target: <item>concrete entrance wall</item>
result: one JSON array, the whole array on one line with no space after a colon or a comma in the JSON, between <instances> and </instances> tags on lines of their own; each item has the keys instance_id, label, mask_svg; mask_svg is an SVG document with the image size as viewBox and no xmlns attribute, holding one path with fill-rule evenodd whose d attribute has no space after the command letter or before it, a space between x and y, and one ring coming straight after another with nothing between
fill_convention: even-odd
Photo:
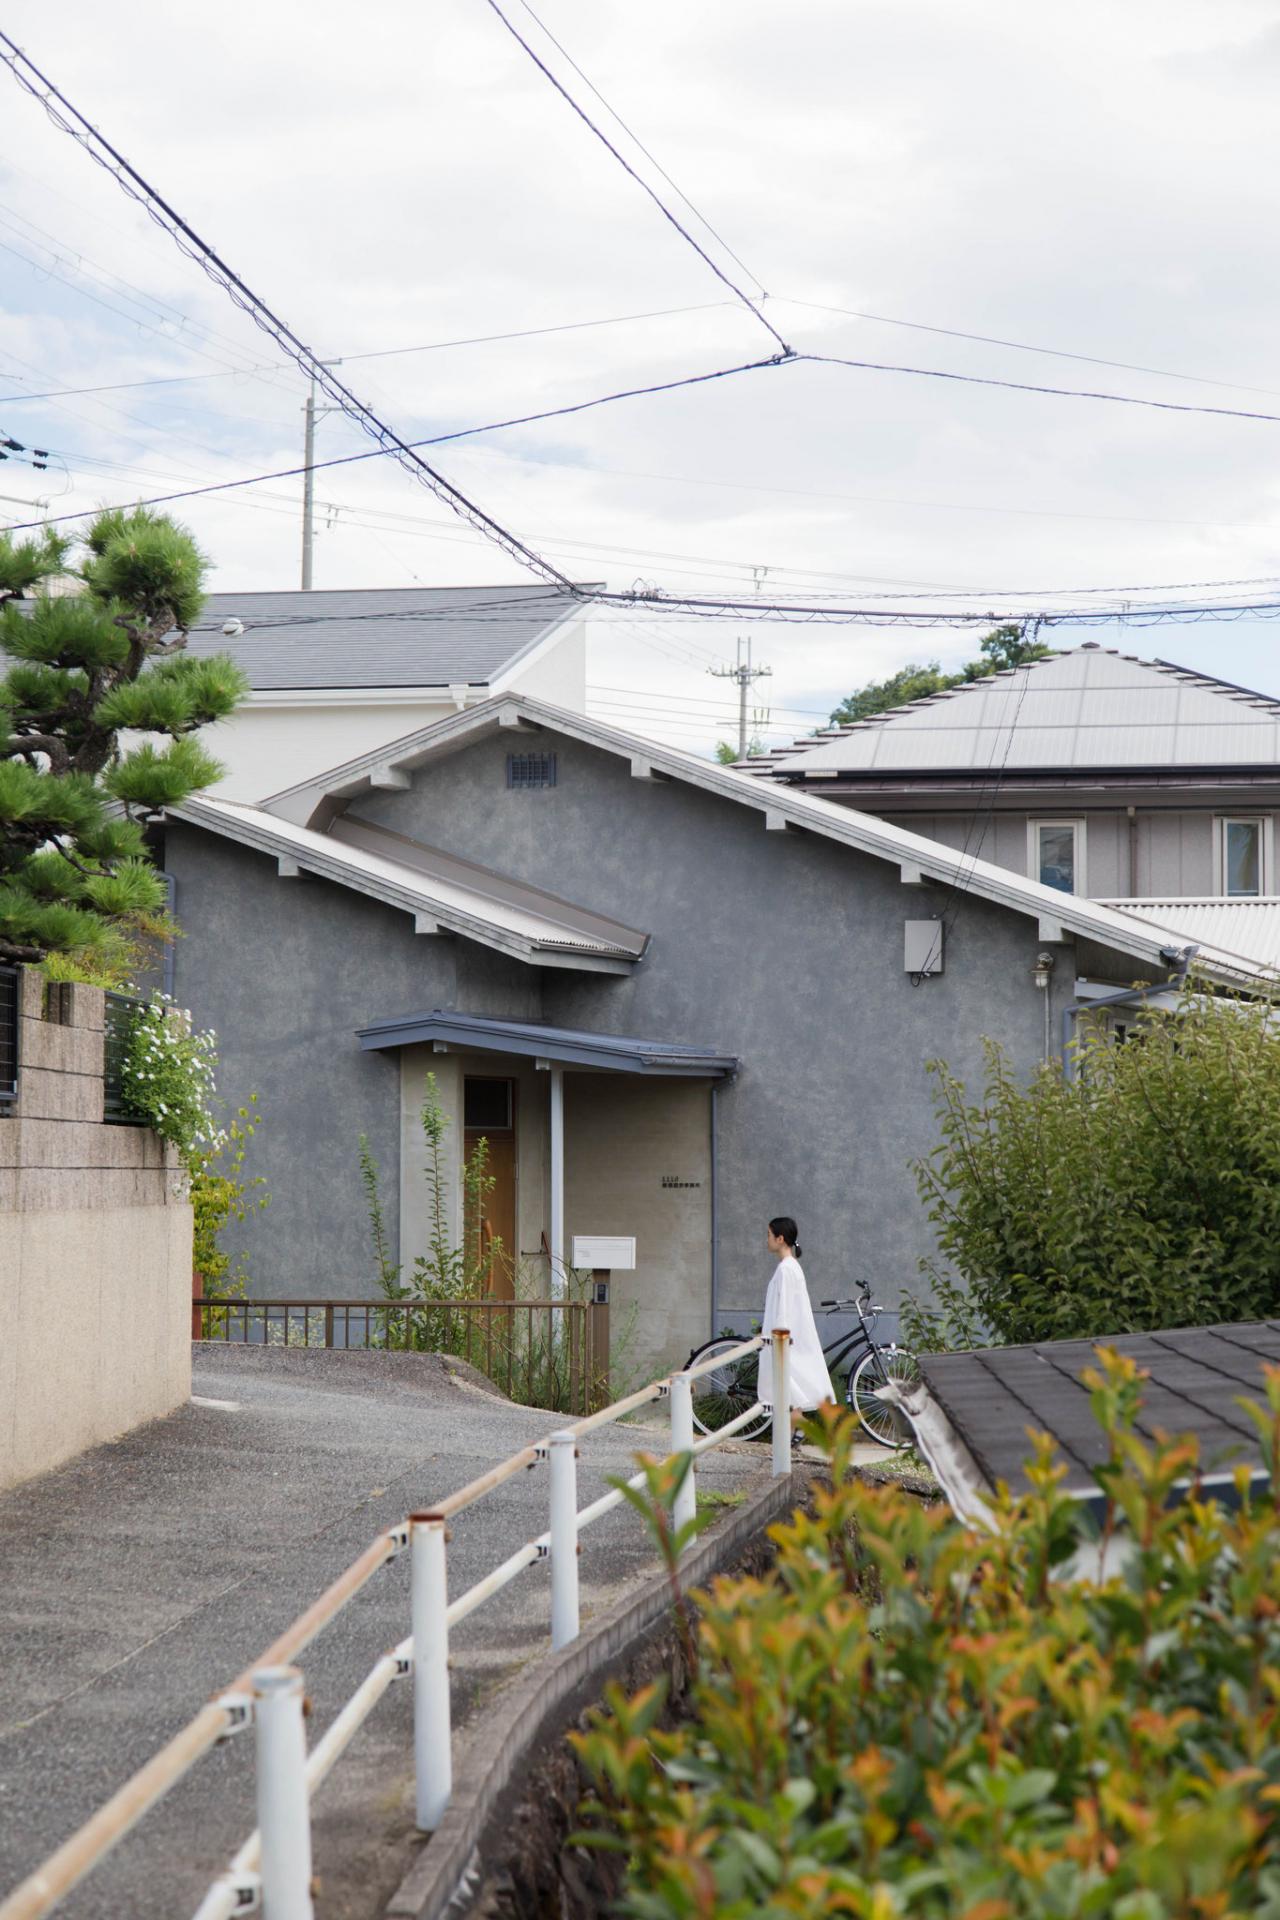
<instances>
[{"instance_id":1,"label":"concrete entrance wall","mask_svg":"<svg viewBox=\"0 0 1280 1920\"><path fill-rule=\"evenodd\" d=\"M633 1322L634 1330L618 1362L644 1376L679 1361L710 1335L711 1245L710 1087L706 1082L565 1070L565 1223L567 1259L574 1234L614 1234L636 1236L637 1270L612 1276L611 1327L615 1348ZM419 1117L429 1073L435 1073L438 1096L450 1122L445 1138L446 1198L451 1234L459 1232L464 1079L469 1075L510 1078L516 1083L518 1290L524 1296L548 1297L552 1287L540 1241L549 1228L549 1076L527 1059L493 1053L436 1052L422 1045L401 1052L400 1257L407 1271L429 1235L429 1192L423 1173L425 1151Z\"/></svg>"},{"instance_id":2,"label":"concrete entrance wall","mask_svg":"<svg viewBox=\"0 0 1280 1920\"><path fill-rule=\"evenodd\" d=\"M710 1091L708 1082L574 1072L565 1075L566 1236L568 1253L575 1233L635 1235L638 1265L633 1273L615 1273L611 1288L611 1330L615 1348L634 1319L634 1331L620 1364L643 1379L685 1360L691 1348L710 1336L711 1220Z\"/></svg>"},{"instance_id":3,"label":"concrete entrance wall","mask_svg":"<svg viewBox=\"0 0 1280 1920\"><path fill-rule=\"evenodd\" d=\"M184 1171L176 1154L146 1128L103 1124L103 992L80 985L70 987L65 1024L43 1018L43 977L34 969L22 969L18 1101L0 1120L0 1488L12 1485L181 1404L190 1397L192 1217Z\"/></svg>"}]
</instances>

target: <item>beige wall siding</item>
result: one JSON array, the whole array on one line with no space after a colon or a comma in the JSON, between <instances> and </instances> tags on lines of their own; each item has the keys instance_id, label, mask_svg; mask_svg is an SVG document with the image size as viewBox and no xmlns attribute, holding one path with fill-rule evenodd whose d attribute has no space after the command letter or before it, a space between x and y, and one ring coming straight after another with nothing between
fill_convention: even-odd
<instances>
[{"instance_id":1,"label":"beige wall siding","mask_svg":"<svg viewBox=\"0 0 1280 1920\"><path fill-rule=\"evenodd\" d=\"M1248 818L1251 808L1136 809L1136 875L1130 873L1130 825L1126 809L1094 809L1068 806L1002 813L980 820L973 812L887 813L882 817L899 826L1025 875L1029 873L1028 824L1035 819L1082 819L1086 827L1086 879L1088 896L1100 899L1127 897L1167 898L1212 896L1221 890L1214 845L1218 820L1226 810ZM1280 876L1271 873L1266 880L1269 892L1280 889Z\"/></svg>"},{"instance_id":2,"label":"beige wall siding","mask_svg":"<svg viewBox=\"0 0 1280 1920\"><path fill-rule=\"evenodd\" d=\"M103 995L99 989L74 986L68 1025L42 1018L42 978L35 969L22 970L18 1101L0 1123L0 1487L12 1485L178 1406L190 1396L192 1219L185 1174L176 1155L145 1128L102 1124Z\"/></svg>"},{"instance_id":3,"label":"beige wall siding","mask_svg":"<svg viewBox=\"0 0 1280 1920\"><path fill-rule=\"evenodd\" d=\"M145 1421L169 1412L189 1398L191 1377L191 1213L188 1205L144 1205L0 1212L0 1304L5 1330L0 1345L0 1488L51 1469L84 1449L116 1437Z\"/></svg>"},{"instance_id":4,"label":"beige wall siding","mask_svg":"<svg viewBox=\"0 0 1280 1920\"><path fill-rule=\"evenodd\" d=\"M1138 895L1158 898L1202 896L1215 893L1214 833L1216 816L1213 812L1157 812L1139 816L1138 851Z\"/></svg>"},{"instance_id":5,"label":"beige wall siding","mask_svg":"<svg viewBox=\"0 0 1280 1920\"><path fill-rule=\"evenodd\" d=\"M566 1237L587 1234L635 1235L638 1265L633 1273L615 1273L611 1289L611 1330L616 1350L633 1322L635 1326L621 1364L640 1380L680 1362L710 1334L711 1227L710 1094L707 1082L568 1072L565 1079L566 1139ZM664 1177L684 1184L664 1187Z\"/></svg>"}]
</instances>

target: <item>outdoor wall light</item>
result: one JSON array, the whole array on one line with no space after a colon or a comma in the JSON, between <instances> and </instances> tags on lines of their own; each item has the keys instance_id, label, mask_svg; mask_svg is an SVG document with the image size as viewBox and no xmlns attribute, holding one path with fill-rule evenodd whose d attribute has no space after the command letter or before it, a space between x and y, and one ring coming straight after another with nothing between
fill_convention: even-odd
<instances>
[{"instance_id":1,"label":"outdoor wall light","mask_svg":"<svg viewBox=\"0 0 1280 1920\"><path fill-rule=\"evenodd\" d=\"M1034 980L1037 987L1042 990L1048 989L1055 964L1054 956L1047 952L1042 951L1037 956L1034 966Z\"/></svg>"}]
</instances>

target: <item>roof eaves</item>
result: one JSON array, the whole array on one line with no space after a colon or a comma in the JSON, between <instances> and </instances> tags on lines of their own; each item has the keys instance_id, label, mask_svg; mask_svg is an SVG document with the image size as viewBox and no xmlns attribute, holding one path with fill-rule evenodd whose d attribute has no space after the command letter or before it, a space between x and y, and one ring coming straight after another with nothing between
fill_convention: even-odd
<instances>
[{"instance_id":1,"label":"roof eaves","mask_svg":"<svg viewBox=\"0 0 1280 1920\"><path fill-rule=\"evenodd\" d=\"M623 1036L482 1018L436 1009L429 1013L385 1018L357 1030L362 1050L389 1050L403 1046L431 1043L441 1046L546 1058L559 1063L619 1072L683 1078L729 1077L741 1066L738 1057L707 1050L658 1044L651 1045Z\"/></svg>"},{"instance_id":2,"label":"roof eaves","mask_svg":"<svg viewBox=\"0 0 1280 1920\"><path fill-rule=\"evenodd\" d=\"M379 861L375 867L357 848L337 851L343 844L312 835L303 844L285 830L275 832L249 816L249 810L225 803L212 804L196 797L165 810L167 815L287 862L322 879L374 898L427 924L425 931L437 929L464 937L529 963L565 967L576 970L630 973L635 957L611 945L590 946L521 932L439 898L425 880L421 885L401 882L379 870L391 862Z\"/></svg>"},{"instance_id":3,"label":"roof eaves","mask_svg":"<svg viewBox=\"0 0 1280 1920\"><path fill-rule=\"evenodd\" d=\"M959 884L994 903L1116 949L1153 966L1170 967L1179 936L1068 895L821 796L760 779L748 771L722 767L672 747L620 731L589 716L567 712L524 694L509 694L436 723L334 769L328 775L275 797L267 806L284 814L284 803L301 801L314 810L326 793L345 796L363 789L375 768L413 769L459 749L464 743L504 727L544 727L774 817L953 887ZM1208 948L1202 961L1209 973L1223 972L1231 984L1239 984L1238 956L1217 956Z\"/></svg>"}]
</instances>

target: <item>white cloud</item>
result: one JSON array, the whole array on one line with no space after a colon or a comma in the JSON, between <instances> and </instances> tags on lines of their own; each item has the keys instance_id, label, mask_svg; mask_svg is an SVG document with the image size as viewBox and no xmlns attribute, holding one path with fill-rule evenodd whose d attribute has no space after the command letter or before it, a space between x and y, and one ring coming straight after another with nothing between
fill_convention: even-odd
<instances>
[{"instance_id":1,"label":"white cloud","mask_svg":"<svg viewBox=\"0 0 1280 1920\"><path fill-rule=\"evenodd\" d=\"M543 17L775 297L767 312L795 345L867 359L1280 413L1270 201L1280 147L1272 97L1280 40L1268 0L1091 0L1052 14L1004 0L705 4L546 0ZM126 33L83 0L65 0L55 38L37 0L12 0L8 29L298 332L327 357L728 297L530 65L481 0L385 0L373 9L231 0L212 14L132 0ZM768 566L767 588L865 597L962 588L1009 592L1278 574L1277 426L1121 408L832 367L793 367L637 401L438 451L439 467L575 576L726 593ZM274 349L8 81L0 130L0 248L0 283L0 366L9 393L279 363ZM0 467L5 494L68 488L59 509L298 463L302 382L287 366L273 373L0 408L0 428L57 448L68 478ZM768 335L732 304L631 325L351 363L345 377L401 430L416 437L770 353ZM319 584L507 580L512 571L395 468L372 462L320 474ZM644 726L660 692L682 699L681 739L710 739L691 702L731 702L701 671L740 629L636 617L599 635L591 676ZM756 630L775 708L820 712L853 684L923 654L967 658L973 636L788 626ZM297 567L296 481L184 506L227 587L293 585ZM1121 643L1275 689L1274 627L1262 623L1126 632ZM786 301L811 300L1242 384L1217 388L818 313ZM357 430L332 417L319 430L322 457L361 450Z\"/></svg>"}]
</instances>

